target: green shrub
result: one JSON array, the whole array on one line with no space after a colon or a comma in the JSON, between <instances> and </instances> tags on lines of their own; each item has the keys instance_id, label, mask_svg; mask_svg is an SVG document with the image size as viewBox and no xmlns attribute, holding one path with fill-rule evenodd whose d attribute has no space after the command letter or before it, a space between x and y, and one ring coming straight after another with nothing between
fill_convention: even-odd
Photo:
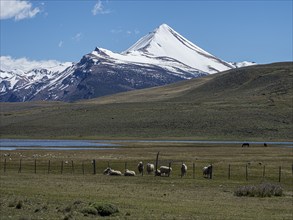
<instances>
[{"instance_id":1,"label":"green shrub","mask_svg":"<svg viewBox=\"0 0 293 220\"><path fill-rule=\"evenodd\" d=\"M234 195L237 196L241 197L241 196L260 197L265 197L278 196L282 196L283 194L283 190L281 186L279 185L274 184L270 183L263 183L259 185L250 185L238 187L234 192Z\"/></svg>"},{"instance_id":2,"label":"green shrub","mask_svg":"<svg viewBox=\"0 0 293 220\"><path fill-rule=\"evenodd\" d=\"M64 212L70 212L72 208L71 205L69 205L64 208Z\"/></svg>"},{"instance_id":3,"label":"green shrub","mask_svg":"<svg viewBox=\"0 0 293 220\"><path fill-rule=\"evenodd\" d=\"M81 214L82 213L85 215L97 215L98 213L97 209L95 207L89 206L84 208L81 210Z\"/></svg>"},{"instance_id":4,"label":"green shrub","mask_svg":"<svg viewBox=\"0 0 293 220\"><path fill-rule=\"evenodd\" d=\"M93 205L96 209L99 215L102 216L109 216L113 214L118 213L119 211L118 207L112 204L93 204Z\"/></svg>"},{"instance_id":5,"label":"green shrub","mask_svg":"<svg viewBox=\"0 0 293 220\"><path fill-rule=\"evenodd\" d=\"M88 215L96 215L105 216L109 216L115 213L117 213L119 212L118 207L112 204L94 203L90 203L89 206L86 207L81 210L81 214L82 213L87 216Z\"/></svg>"}]
</instances>

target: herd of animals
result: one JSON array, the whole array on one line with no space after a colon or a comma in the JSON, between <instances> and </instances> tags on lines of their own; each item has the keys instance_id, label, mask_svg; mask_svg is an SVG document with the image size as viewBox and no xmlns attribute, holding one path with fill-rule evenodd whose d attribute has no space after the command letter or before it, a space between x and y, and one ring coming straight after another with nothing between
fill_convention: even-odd
<instances>
[{"instance_id":1,"label":"herd of animals","mask_svg":"<svg viewBox=\"0 0 293 220\"><path fill-rule=\"evenodd\" d=\"M147 174L151 174L153 173L157 176L169 176L173 169L169 166L161 166L157 169L155 171L155 165L151 163L147 163L146 168ZM122 176L122 175L127 176L134 176L136 175L135 171L130 170L126 169L123 175L122 172L117 170L113 170L113 169L109 167L104 170L103 174L105 175ZM203 167L202 171L205 178L212 178L212 165L208 165L208 166ZM187 165L184 163L182 163L181 168L181 177L185 176L187 172ZM137 166L138 171L141 175L144 171L144 167L143 162L139 162ZM249 143L246 142L242 144L242 147L250 147ZM268 147L267 143L264 143L264 147Z\"/></svg>"},{"instance_id":2,"label":"herd of animals","mask_svg":"<svg viewBox=\"0 0 293 220\"><path fill-rule=\"evenodd\" d=\"M155 165L151 163L147 163L146 168L147 174L154 174L157 176L168 176L171 174L172 170L173 169L169 166L160 166L156 171L155 169ZM120 176L124 175L125 176L135 176L136 174L136 172L132 170L125 169L125 171L123 175L121 171L120 171L112 169L112 168L109 167L105 169L103 173L105 175ZM207 178L210 178L212 173L212 165L207 165L209 166L203 167L203 176ZM181 168L181 177L185 176L187 172L187 165L184 163L182 163ZM143 162L139 162L137 166L138 171L141 175L144 171L144 166Z\"/></svg>"}]
</instances>

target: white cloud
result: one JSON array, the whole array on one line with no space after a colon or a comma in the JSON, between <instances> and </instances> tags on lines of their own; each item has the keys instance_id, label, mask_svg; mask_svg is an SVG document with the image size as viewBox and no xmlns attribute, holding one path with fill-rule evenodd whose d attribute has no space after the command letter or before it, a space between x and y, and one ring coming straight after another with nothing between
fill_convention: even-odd
<instances>
[{"instance_id":1,"label":"white cloud","mask_svg":"<svg viewBox=\"0 0 293 220\"><path fill-rule=\"evenodd\" d=\"M121 29L112 29L111 32L113 34L118 34L124 31Z\"/></svg>"},{"instance_id":2,"label":"white cloud","mask_svg":"<svg viewBox=\"0 0 293 220\"><path fill-rule=\"evenodd\" d=\"M24 71L28 71L33 69L36 68L51 68L60 65L60 62L55 60L45 60L37 61L28 59L24 57L24 58L15 59L9 56L0 56L0 69L4 71L12 71L15 69L19 69Z\"/></svg>"},{"instance_id":3,"label":"white cloud","mask_svg":"<svg viewBox=\"0 0 293 220\"><path fill-rule=\"evenodd\" d=\"M101 0L98 0L96 4L94 6L92 10L92 14L94 15L101 14L109 14L110 12L110 10L108 10L104 9L104 7Z\"/></svg>"},{"instance_id":4,"label":"white cloud","mask_svg":"<svg viewBox=\"0 0 293 220\"><path fill-rule=\"evenodd\" d=\"M73 35L72 39L77 42L81 40L83 36L84 35L80 32L78 33L74 36Z\"/></svg>"},{"instance_id":5,"label":"white cloud","mask_svg":"<svg viewBox=\"0 0 293 220\"><path fill-rule=\"evenodd\" d=\"M41 11L38 7L34 8L33 8L32 4L28 1L18 0L0 0L0 19L9 19L13 18L16 20L20 20L28 18L32 18L36 15Z\"/></svg>"},{"instance_id":6,"label":"white cloud","mask_svg":"<svg viewBox=\"0 0 293 220\"><path fill-rule=\"evenodd\" d=\"M61 48L63 45L63 41L62 40L58 43L58 47Z\"/></svg>"},{"instance_id":7,"label":"white cloud","mask_svg":"<svg viewBox=\"0 0 293 220\"><path fill-rule=\"evenodd\" d=\"M129 36L132 35L137 35L141 32L140 31L136 29L134 30L124 30L121 28L117 28L119 29L112 29L110 32L113 34L121 34L125 35L125 34Z\"/></svg>"}]
</instances>

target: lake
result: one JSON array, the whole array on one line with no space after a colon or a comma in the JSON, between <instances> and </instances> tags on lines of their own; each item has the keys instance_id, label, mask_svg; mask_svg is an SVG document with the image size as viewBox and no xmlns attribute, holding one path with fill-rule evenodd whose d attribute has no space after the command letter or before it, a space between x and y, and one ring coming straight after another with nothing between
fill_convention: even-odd
<instances>
[{"instance_id":1,"label":"lake","mask_svg":"<svg viewBox=\"0 0 293 220\"><path fill-rule=\"evenodd\" d=\"M0 139L0 150L93 150L116 149L122 146L121 143L167 143L198 144L237 144L241 145L244 141L208 141L188 140L48 140L26 139ZM277 145L280 147L288 147L293 148L293 142L265 142L269 145ZM249 144L263 145L264 142L245 141L251 143Z\"/></svg>"},{"instance_id":2,"label":"lake","mask_svg":"<svg viewBox=\"0 0 293 220\"><path fill-rule=\"evenodd\" d=\"M43 140L23 139L0 139L0 150L98 150L111 149L115 149L121 145L109 143L101 143L97 141L87 140Z\"/></svg>"}]
</instances>

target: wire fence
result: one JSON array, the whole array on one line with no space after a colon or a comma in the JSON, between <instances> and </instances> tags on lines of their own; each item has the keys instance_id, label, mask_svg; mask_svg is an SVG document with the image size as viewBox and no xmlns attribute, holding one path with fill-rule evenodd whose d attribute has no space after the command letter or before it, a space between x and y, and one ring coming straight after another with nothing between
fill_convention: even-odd
<instances>
[{"instance_id":1,"label":"wire fence","mask_svg":"<svg viewBox=\"0 0 293 220\"><path fill-rule=\"evenodd\" d=\"M126 169L135 171L137 176L143 176L154 175L155 172L147 173L146 169L146 165L148 162L155 165L157 161L142 161L144 165L144 171L139 174L137 166L139 161L127 161L123 162L119 161L101 160L55 160L33 159L28 159L10 160L6 158L0 161L0 168L3 174L15 173L16 174L20 173L43 174L51 175L56 174L69 175L88 175L103 174L103 172L107 167L111 167L112 169L121 171L123 175ZM268 180L281 182L284 181L292 181L293 173L293 165L278 166L274 165L257 163L231 163L227 164L223 163L216 163L212 165L211 175L206 178L213 179L244 180ZM159 160L157 166L170 166L172 170L170 177L173 178L187 178L192 179L203 178L203 167L207 166L207 163L201 162L185 162L187 169L186 175L182 176L181 171L182 161L168 160Z\"/></svg>"}]
</instances>

